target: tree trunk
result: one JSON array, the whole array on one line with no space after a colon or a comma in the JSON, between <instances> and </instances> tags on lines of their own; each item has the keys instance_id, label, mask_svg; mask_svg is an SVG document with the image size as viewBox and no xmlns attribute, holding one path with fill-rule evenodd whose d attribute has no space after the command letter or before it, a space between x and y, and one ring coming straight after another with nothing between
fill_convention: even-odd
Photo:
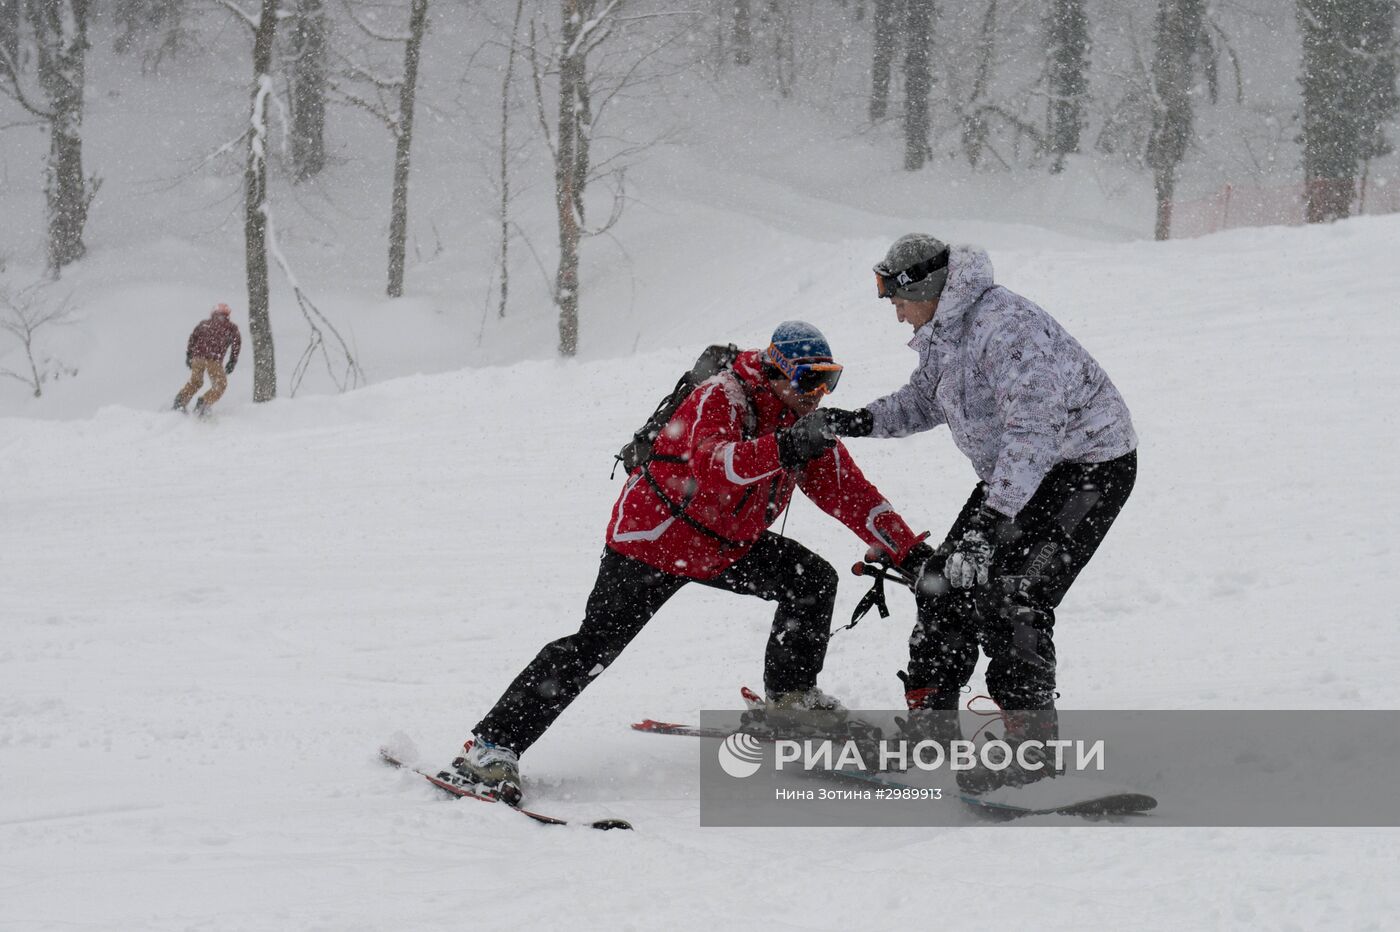
<instances>
[{"instance_id":1,"label":"tree trunk","mask_svg":"<svg viewBox=\"0 0 1400 932\"><path fill-rule=\"evenodd\" d=\"M1156 47L1153 66L1153 80L1157 98L1146 156L1147 163L1154 173L1154 188L1157 196L1156 239L1163 240L1170 236L1171 204L1177 171L1193 137L1193 111L1191 93L1194 63L1204 22L1204 0L1159 0L1156 28Z\"/></svg>"},{"instance_id":2,"label":"tree trunk","mask_svg":"<svg viewBox=\"0 0 1400 932\"><path fill-rule=\"evenodd\" d=\"M415 98L421 46L426 27L428 0L412 0L409 28L409 37L405 47L404 76L400 94L389 239L388 297L402 296L407 229L409 174Z\"/></svg>"},{"instance_id":3,"label":"tree trunk","mask_svg":"<svg viewBox=\"0 0 1400 932\"><path fill-rule=\"evenodd\" d=\"M322 0L298 0L295 15L292 21L291 49L293 58L289 74L291 114L291 153L296 181L304 181L317 175L325 166L325 149L324 138L326 103L326 22Z\"/></svg>"},{"instance_id":4,"label":"tree trunk","mask_svg":"<svg viewBox=\"0 0 1400 932\"><path fill-rule=\"evenodd\" d=\"M47 210L49 218L48 265L55 272L85 255L86 248L82 238L89 204L88 187L83 176L81 124L81 101L73 109L61 108L50 125L50 148L46 186Z\"/></svg>"},{"instance_id":5,"label":"tree trunk","mask_svg":"<svg viewBox=\"0 0 1400 932\"><path fill-rule=\"evenodd\" d=\"M872 90L869 108L869 119L873 122L883 119L888 113L888 99L892 64L902 29L902 0L875 0L874 17L874 44L872 60Z\"/></svg>"},{"instance_id":6,"label":"tree trunk","mask_svg":"<svg viewBox=\"0 0 1400 932\"><path fill-rule=\"evenodd\" d=\"M498 318L505 318L507 309L509 286L509 263L508 259L510 235L509 228L510 178L509 169L509 133L510 97L516 54L516 44L523 7L523 0L517 0L512 29L507 64L502 82L499 160L500 184L500 207L499 212L500 234L500 289L498 309Z\"/></svg>"},{"instance_id":7,"label":"tree trunk","mask_svg":"<svg viewBox=\"0 0 1400 932\"><path fill-rule=\"evenodd\" d=\"M1326 222L1350 216L1358 168L1363 161L1389 151L1382 129L1397 109L1395 27L1396 6L1393 0L1299 0L1297 10L1303 38L1303 148L1307 222Z\"/></svg>"},{"instance_id":8,"label":"tree trunk","mask_svg":"<svg viewBox=\"0 0 1400 932\"><path fill-rule=\"evenodd\" d=\"M991 131L984 102L992 79L995 54L995 33L998 10L998 0L989 0L985 9L981 27L974 48L977 62L970 94L962 105L960 116L962 146L971 167L975 169L979 167L982 153L987 147Z\"/></svg>"},{"instance_id":9,"label":"tree trunk","mask_svg":"<svg viewBox=\"0 0 1400 932\"><path fill-rule=\"evenodd\" d=\"M1164 241L1170 238L1175 184L1175 166L1164 166L1154 170L1154 190L1156 198L1156 208L1154 232L1154 238L1159 241Z\"/></svg>"},{"instance_id":10,"label":"tree trunk","mask_svg":"<svg viewBox=\"0 0 1400 932\"><path fill-rule=\"evenodd\" d=\"M261 11L255 33L253 52L253 84L248 154L245 171L245 247L249 329L254 352L254 402L264 402L276 398L276 371L272 333L270 327L268 269L266 250L266 227L267 223L266 108L272 89L271 69L278 0L261 0Z\"/></svg>"},{"instance_id":11,"label":"tree trunk","mask_svg":"<svg viewBox=\"0 0 1400 932\"><path fill-rule=\"evenodd\" d=\"M585 80L583 52L576 47L584 12L585 0L561 0L562 27L558 123L558 142L555 170L560 256L555 288L555 300L559 310L559 353L567 358L576 355L578 340L578 308L580 223L576 210L582 199L585 179L577 176L580 89Z\"/></svg>"},{"instance_id":12,"label":"tree trunk","mask_svg":"<svg viewBox=\"0 0 1400 932\"><path fill-rule=\"evenodd\" d=\"M750 5L749 0L733 0L733 39L735 64L739 66L747 66L751 64L752 58L752 41L753 37Z\"/></svg>"},{"instance_id":13,"label":"tree trunk","mask_svg":"<svg viewBox=\"0 0 1400 932\"><path fill-rule=\"evenodd\" d=\"M574 127L573 188L575 210L579 224L583 225L586 221L584 194L591 166L591 155L590 146L593 115L590 88L587 81L585 56L580 52L577 63L577 80L574 85L576 98ZM593 0L586 0L586 6L591 6Z\"/></svg>"},{"instance_id":14,"label":"tree trunk","mask_svg":"<svg viewBox=\"0 0 1400 932\"><path fill-rule=\"evenodd\" d=\"M1062 171L1064 158L1079 151L1083 117L1083 102L1086 93L1089 43L1087 16L1084 9L1084 0L1053 0L1047 26L1049 103L1048 134L1053 161L1052 172Z\"/></svg>"},{"instance_id":15,"label":"tree trunk","mask_svg":"<svg viewBox=\"0 0 1400 932\"><path fill-rule=\"evenodd\" d=\"M905 37L907 44L905 58L905 148L904 169L913 171L921 169L931 155L929 140L929 99L932 83L930 64L930 49L935 0L908 0L908 9L905 21Z\"/></svg>"},{"instance_id":16,"label":"tree trunk","mask_svg":"<svg viewBox=\"0 0 1400 932\"><path fill-rule=\"evenodd\" d=\"M38 51L38 78L47 98L50 143L45 186L48 226L47 264L54 275L84 255L83 231L95 184L90 187L82 172L82 135L88 8L87 0L34 0L28 8Z\"/></svg>"},{"instance_id":17,"label":"tree trunk","mask_svg":"<svg viewBox=\"0 0 1400 932\"><path fill-rule=\"evenodd\" d=\"M22 0L0 0L0 55L7 61L13 63L17 74L19 68L21 9Z\"/></svg>"},{"instance_id":18,"label":"tree trunk","mask_svg":"<svg viewBox=\"0 0 1400 932\"><path fill-rule=\"evenodd\" d=\"M793 31L794 27L789 0L769 0L765 12L765 24L771 32L774 67L774 85L781 97L786 98L791 96L795 79L795 56Z\"/></svg>"}]
</instances>

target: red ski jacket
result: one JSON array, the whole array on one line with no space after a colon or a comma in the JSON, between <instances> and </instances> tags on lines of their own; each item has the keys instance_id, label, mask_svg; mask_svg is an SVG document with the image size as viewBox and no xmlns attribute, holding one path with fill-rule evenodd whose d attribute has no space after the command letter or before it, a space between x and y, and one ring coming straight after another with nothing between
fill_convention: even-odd
<instances>
[{"instance_id":1,"label":"red ski jacket","mask_svg":"<svg viewBox=\"0 0 1400 932\"><path fill-rule=\"evenodd\" d=\"M615 551L666 572L698 580L712 579L743 557L788 506L795 485L823 510L846 525L862 540L901 560L919 539L861 472L841 443L799 469L788 471L780 464L775 432L794 423L797 417L771 390L761 372L758 351L750 350L739 355L733 368L702 383L685 400L654 442L652 463L632 471L615 505L607 531L607 545Z\"/></svg>"},{"instance_id":2,"label":"red ski jacket","mask_svg":"<svg viewBox=\"0 0 1400 932\"><path fill-rule=\"evenodd\" d=\"M241 337L238 327L222 315L212 315L195 326L187 345L187 354L193 358L216 359L222 360L226 351L232 348L232 352L228 362L229 367L236 363L241 349Z\"/></svg>"}]
</instances>

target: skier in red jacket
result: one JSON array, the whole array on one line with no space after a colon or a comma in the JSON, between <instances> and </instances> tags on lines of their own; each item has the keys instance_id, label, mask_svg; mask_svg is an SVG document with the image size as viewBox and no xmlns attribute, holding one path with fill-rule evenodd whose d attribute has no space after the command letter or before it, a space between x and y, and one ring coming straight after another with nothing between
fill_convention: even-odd
<instances>
[{"instance_id":1,"label":"skier in red jacket","mask_svg":"<svg viewBox=\"0 0 1400 932\"><path fill-rule=\"evenodd\" d=\"M227 386L227 375L233 373L241 348L241 337L238 327L230 321L231 310L227 304L219 303L205 320L196 325L187 342L186 364L191 373L189 381L178 393L172 407L183 412L189 401L201 387L207 374L211 387L196 403L195 414L203 415L223 395ZM229 353L227 364L223 363L225 352Z\"/></svg>"},{"instance_id":2,"label":"skier in red jacket","mask_svg":"<svg viewBox=\"0 0 1400 932\"><path fill-rule=\"evenodd\" d=\"M841 371L824 336L810 324L794 321L779 325L767 350L742 352L732 367L700 384L680 406L654 442L652 460L630 474L609 519L599 573L578 632L546 644L477 725L459 757L437 779L517 804L522 797L517 756L530 747L595 677L602 673L670 597L691 581L778 603L765 656L764 680L769 720L811 712L834 725L845 719L844 707L815 686L826 655L838 575L825 560L794 540L768 531L789 503L794 487L896 563L927 547L864 476L821 418L809 416L837 383Z\"/></svg>"}]
</instances>

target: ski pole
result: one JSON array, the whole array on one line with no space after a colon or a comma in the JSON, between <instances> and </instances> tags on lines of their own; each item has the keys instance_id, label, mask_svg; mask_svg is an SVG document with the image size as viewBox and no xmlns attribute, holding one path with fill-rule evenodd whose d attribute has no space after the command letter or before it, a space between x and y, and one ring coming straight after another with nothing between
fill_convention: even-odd
<instances>
[{"instance_id":1,"label":"ski pole","mask_svg":"<svg viewBox=\"0 0 1400 932\"><path fill-rule=\"evenodd\" d=\"M866 562L858 562L852 566L852 574L859 576L873 577L882 580L887 580L912 589L914 584L903 571L895 567L891 567L886 565Z\"/></svg>"},{"instance_id":2,"label":"ski pole","mask_svg":"<svg viewBox=\"0 0 1400 932\"><path fill-rule=\"evenodd\" d=\"M874 581L871 589L858 603L852 614L850 623L835 630L840 631L853 628L872 608L876 608L882 618L888 618L890 613L885 599L884 584L887 579L912 590L914 584L900 569L886 565L861 561L852 566L853 575L871 577Z\"/></svg>"}]
</instances>

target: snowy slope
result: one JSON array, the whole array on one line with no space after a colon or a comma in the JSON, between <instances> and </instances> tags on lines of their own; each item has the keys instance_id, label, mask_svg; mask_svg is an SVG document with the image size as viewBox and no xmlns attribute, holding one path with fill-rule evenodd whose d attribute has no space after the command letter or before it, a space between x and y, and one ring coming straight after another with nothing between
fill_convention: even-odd
<instances>
[{"instance_id":1,"label":"snowy slope","mask_svg":"<svg viewBox=\"0 0 1400 932\"><path fill-rule=\"evenodd\" d=\"M503 927L831 929L1003 925L1010 914L1044 928L1384 927L1400 904L1389 877L1400 843L1394 831L1154 830L1019 827L887 830L700 830L695 744L629 733L627 722L733 705L738 684L759 682L768 611L756 603L694 587L682 593L524 760L531 800L550 813L630 817L634 834L546 828L480 804L440 802L426 785L378 766L373 749L385 739L411 740L429 765L445 761L505 683L542 643L576 625L618 482L607 479L611 453L707 337L757 342L777 319L802 315L825 329L849 370L835 403L857 404L900 385L914 361L901 326L868 296L867 265L904 220L852 228L853 213L824 228L770 229L786 289L755 269L755 291L736 272L715 286L748 302L720 309L690 291L673 294L677 349L582 362L541 361L388 380L360 392L251 405L235 392L211 424L159 413L126 397L70 421L0 418L0 928L347 929ZM1047 305L1106 366L1132 406L1142 441L1140 485L1102 552L1063 605L1059 633L1064 707L1233 708L1396 707L1395 456L1400 217L1303 230L1266 229L1165 244L1096 242L985 224L952 230L990 246L1001 279ZM916 526L942 531L970 489L973 475L942 431L901 442L854 441L865 471ZM894 706L912 605L895 602L896 616L836 637L822 684L854 705ZM786 529L841 566L861 551L854 537L799 498ZM849 614L861 587L843 584L837 615Z\"/></svg>"}]
</instances>

